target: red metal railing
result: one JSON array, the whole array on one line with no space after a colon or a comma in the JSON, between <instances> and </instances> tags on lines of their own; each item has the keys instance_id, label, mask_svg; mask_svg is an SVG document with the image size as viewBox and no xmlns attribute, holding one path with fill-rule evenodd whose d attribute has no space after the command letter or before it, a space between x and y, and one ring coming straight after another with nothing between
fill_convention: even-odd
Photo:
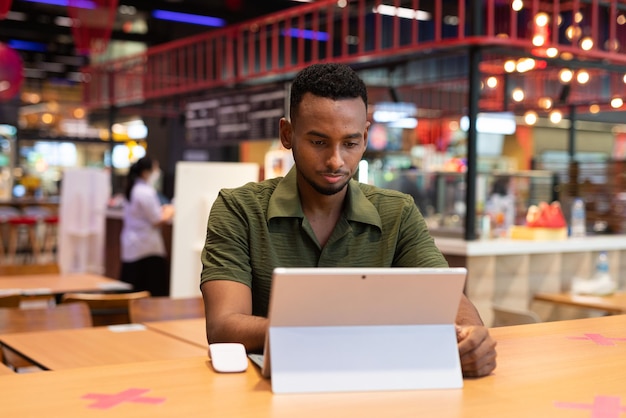
<instances>
[{"instance_id":1,"label":"red metal railing","mask_svg":"<svg viewBox=\"0 0 626 418\"><path fill-rule=\"evenodd\" d=\"M441 51L474 45L494 49L480 67L486 75L504 76L503 64L507 55L531 56L549 63L548 68L554 68L554 62L593 66L618 73L626 68L626 19L622 10L626 8L624 0L598 1L520 0L522 8L514 11L515 0L484 0L481 10L466 10L466 0L438 0L426 2L417 0L320 0L246 22L150 48L145 53L86 67L85 104L88 108L103 108L113 105L121 107L195 93L209 89L249 82L283 79L311 63L323 61L341 62L364 66L427 55L434 56ZM542 85L541 77L554 78L555 70L523 74L535 88ZM583 90L599 95L597 86L577 88L569 97L590 101L595 99L580 95ZM410 12L419 11L418 19L384 15L382 9ZM548 19L545 26L538 25L534 19L541 12ZM610 93L622 94L624 83L616 82ZM539 44L536 35L545 36L543 43ZM479 26L479 33L471 32L474 26ZM552 47L557 55L551 58ZM480 17L482 24L475 24Z\"/></svg>"}]
</instances>

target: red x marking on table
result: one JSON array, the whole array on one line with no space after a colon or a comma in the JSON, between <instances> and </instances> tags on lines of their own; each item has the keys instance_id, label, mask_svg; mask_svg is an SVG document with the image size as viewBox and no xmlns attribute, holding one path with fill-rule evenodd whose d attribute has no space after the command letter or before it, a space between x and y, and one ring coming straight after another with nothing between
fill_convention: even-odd
<instances>
[{"instance_id":1,"label":"red x marking on table","mask_svg":"<svg viewBox=\"0 0 626 418\"><path fill-rule=\"evenodd\" d=\"M621 414L626 412L626 406L620 406L620 397L606 396L596 396L594 400L593 404L588 404L568 402L555 402L555 406L558 408L573 409L591 409L591 418L618 418Z\"/></svg>"},{"instance_id":2,"label":"red x marking on table","mask_svg":"<svg viewBox=\"0 0 626 418\"><path fill-rule=\"evenodd\" d=\"M578 336L568 337L569 339L584 340L590 340L594 342L598 345L605 345L609 346L616 345L613 341L626 341L626 338L609 338L605 337L600 334L585 333L584 336Z\"/></svg>"},{"instance_id":3,"label":"red x marking on table","mask_svg":"<svg viewBox=\"0 0 626 418\"><path fill-rule=\"evenodd\" d=\"M125 402L152 404L158 404L164 402L166 398L148 397L140 396L150 391L150 389L143 389L131 388L115 394L96 394L92 393L82 396L83 399L94 399L97 401L89 405L90 408L106 409L111 408Z\"/></svg>"}]
</instances>

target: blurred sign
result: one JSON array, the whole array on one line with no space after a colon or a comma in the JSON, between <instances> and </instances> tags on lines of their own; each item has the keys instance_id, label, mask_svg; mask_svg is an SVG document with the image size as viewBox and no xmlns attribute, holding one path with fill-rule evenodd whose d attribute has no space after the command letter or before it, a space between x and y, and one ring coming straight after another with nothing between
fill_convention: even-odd
<instances>
[{"instance_id":1,"label":"blurred sign","mask_svg":"<svg viewBox=\"0 0 626 418\"><path fill-rule=\"evenodd\" d=\"M228 142L246 140L272 139L278 137L278 120L286 114L286 104L287 90L284 85L274 87L213 97L200 101L188 103L186 107L186 113L187 145L200 146L222 142Z\"/></svg>"}]
</instances>

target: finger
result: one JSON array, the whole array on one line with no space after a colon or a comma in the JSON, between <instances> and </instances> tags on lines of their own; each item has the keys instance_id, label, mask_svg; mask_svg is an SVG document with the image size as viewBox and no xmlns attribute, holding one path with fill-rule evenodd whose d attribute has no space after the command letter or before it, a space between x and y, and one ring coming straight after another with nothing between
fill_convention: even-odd
<instances>
[{"instance_id":1,"label":"finger","mask_svg":"<svg viewBox=\"0 0 626 418\"><path fill-rule=\"evenodd\" d=\"M492 362L487 363L480 368L476 370L473 369L467 370L464 369L463 372L464 377L481 377L486 376L490 374L495 370L497 363L494 361Z\"/></svg>"}]
</instances>

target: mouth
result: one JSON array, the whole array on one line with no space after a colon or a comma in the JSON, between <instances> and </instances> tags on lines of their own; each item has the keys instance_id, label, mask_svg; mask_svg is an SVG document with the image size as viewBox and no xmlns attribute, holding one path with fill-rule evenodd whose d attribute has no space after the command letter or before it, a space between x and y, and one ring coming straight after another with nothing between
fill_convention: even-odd
<instances>
[{"instance_id":1,"label":"mouth","mask_svg":"<svg viewBox=\"0 0 626 418\"><path fill-rule=\"evenodd\" d=\"M338 173L323 173L322 175L326 182L333 184L337 183L343 179L344 178L344 174Z\"/></svg>"}]
</instances>

